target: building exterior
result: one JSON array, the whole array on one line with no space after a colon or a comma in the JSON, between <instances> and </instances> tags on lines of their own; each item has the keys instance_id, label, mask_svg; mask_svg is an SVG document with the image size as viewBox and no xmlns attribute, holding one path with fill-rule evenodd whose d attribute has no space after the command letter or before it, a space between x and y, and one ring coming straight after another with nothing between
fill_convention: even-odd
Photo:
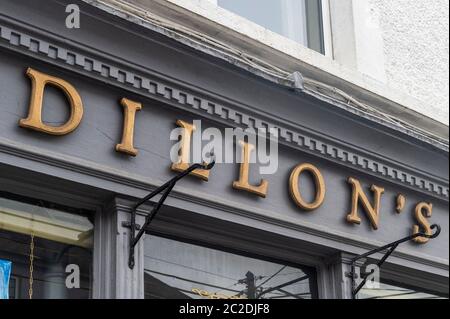
<instances>
[{"instance_id":1,"label":"building exterior","mask_svg":"<svg viewBox=\"0 0 450 319\"><path fill-rule=\"evenodd\" d=\"M377 298L448 298L449 255L448 88L448 2L402 1L310 1L265 1L265 5L231 0L45 0L2 0L0 7L0 259L11 272L7 286L9 298L238 298L242 299ZM213 145L216 164L210 171L198 170L178 181L134 250L134 267L129 267L131 211L139 200L196 162L195 138L212 133L226 137L227 130L264 128L266 140L249 147L252 133ZM380 268L373 267L383 252L352 263L354 257L413 234L435 234L441 228L437 238L416 237L398 246ZM143 225L158 196L137 208L136 233ZM351 272L362 274L373 269L370 285L353 294L361 276L352 280ZM173 163L174 144L180 147L176 153L181 162ZM262 147L276 157L259 157Z\"/></svg>"}]
</instances>

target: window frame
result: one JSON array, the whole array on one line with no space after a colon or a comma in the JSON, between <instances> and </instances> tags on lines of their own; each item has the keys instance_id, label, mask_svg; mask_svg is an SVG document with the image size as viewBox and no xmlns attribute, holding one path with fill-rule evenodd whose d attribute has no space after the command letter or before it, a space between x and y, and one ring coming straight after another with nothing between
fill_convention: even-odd
<instances>
[{"instance_id":1,"label":"window frame","mask_svg":"<svg viewBox=\"0 0 450 319\"><path fill-rule=\"evenodd\" d=\"M97 267L97 263L99 251L96 233L98 232L99 226L97 223L98 207L90 207L82 204L77 205L73 202L64 196L48 195L51 193L45 188L39 189L28 183L22 187L5 183L1 189L0 187L0 197L18 202L46 208L60 210L69 214L79 215L87 217L93 224L93 244L91 250L92 258L91 262L89 299L95 299L99 289L98 282L96 279L96 275L98 271ZM18 287L16 280L14 280L15 287L14 287L16 295ZM13 233L15 231L6 230ZM24 280L22 277L18 280ZM51 241L53 239L45 239Z\"/></svg>"},{"instance_id":2,"label":"window frame","mask_svg":"<svg viewBox=\"0 0 450 319\"><path fill-rule=\"evenodd\" d=\"M94 222L94 243L92 249L92 266L91 291L90 295L92 299L96 299L101 298L103 292L102 283L102 255L107 254L101 242L101 234L105 231L104 227L101 223L100 217L103 209L103 203L97 199L100 195L86 190L75 183L66 184L63 186L55 187L54 178L38 173L30 172L25 175L23 169L7 167L0 163L0 169L3 169L2 183L0 185L0 192L8 193L18 198L23 198L27 199L32 203L40 202L47 206L59 208L73 212L79 211L85 213L92 214L90 219Z\"/></svg>"}]
</instances>

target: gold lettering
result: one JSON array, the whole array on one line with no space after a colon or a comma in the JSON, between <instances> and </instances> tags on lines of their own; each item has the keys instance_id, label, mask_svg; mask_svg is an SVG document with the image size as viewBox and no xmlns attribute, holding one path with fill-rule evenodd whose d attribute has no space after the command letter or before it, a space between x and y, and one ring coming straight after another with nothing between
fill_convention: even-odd
<instances>
[{"instance_id":1,"label":"gold lettering","mask_svg":"<svg viewBox=\"0 0 450 319\"><path fill-rule=\"evenodd\" d=\"M249 168L250 154L254 149L254 145L240 141L239 142L242 148L242 162L240 165L240 171L239 180L233 182L233 188L241 190L244 190L257 195L264 198L266 197L268 188L268 184L267 180L262 179L259 186L250 185L249 180Z\"/></svg>"},{"instance_id":2,"label":"gold lettering","mask_svg":"<svg viewBox=\"0 0 450 319\"><path fill-rule=\"evenodd\" d=\"M195 125L190 124L181 120L177 120L176 125L183 128L182 133L181 140L181 144L178 162L171 165L171 169L175 171L181 172L186 170L189 166L190 158L190 154L191 138L192 134L196 129ZM192 170L191 175L195 176L207 182L209 178L209 170L197 169L193 171Z\"/></svg>"},{"instance_id":3,"label":"gold lettering","mask_svg":"<svg viewBox=\"0 0 450 319\"><path fill-rule=\"evenodd\" d=\"M324 200L325 196L325 185L323 177L319 170L313 165L308 163L297 165L290 175L289 184L289 188L291 196L297 205L301 208L305 210L310 211L316 209L321 206ZM305 202L301 196L299 188L299 180L300 174L304 171L309 171L314 178L315 183L316 187L316 193L314 201L310 203Z\"/></svg>"},{"instance_id":4,"label":"gold lettering","mask_svg":"<svg viewBox=\"0 0 450 319\"><path fill-rule=\"evenodd\" d=\"M428 203L422 202L418 204L417 204L415 208L415 217L419 224L420 225L414 225L413 228L413 234L420 232L420 226L425 229L424 233L428 235L432 235L432 231L429 223L426 217L431 217L432 215L432 209L433 207L431 203ZM423 237L415 237L414 241L421 244L427 243L429 240L429 238ZM424 215L424 211L425 209L425 213Z\"/></svg>"},{"instance_id":5,"label":"gold lettering","mask_svg":"<svg viewBox=\"0 0 450 319\"><path fill-rule=\"evenodd\" d=\"M141 103L135 102L125 98L122 98L120 102L123 108L124 116L123 132L122 139L121 143L116 145L116 151L128 154L132 156L136 156L138 152L134 147L133 144L134 131L136 111L141 111L142 107Z\"/></svg>"},{"instance_id":6,"label":"gold lettering","mask_svg":"<svg viewBox=\"0 0 450 319\"><path fill-rule=\"evenodd\" d=\"M347 221L351 223L361 224L361 219L358 215L358 203L361 203L374 229L378 229L379 218L380 202L381 196L384 192L384 188L378 187L374 185L371 186L371 191L374 192L374 205L372 206L364 192L359 181L349 176L348 181L352 186L352 208L351 212L347 216Z\"/></svg>"},{"instance_id":7,"label":"gold lettering","mask_svg":"<svg viewBox=\"0 0 450 319\"><path fill-rule=\"evenodd\" d=\"M406 197L403 195L402 194L398 194L396 198L396 211L399 215L401 213L405 206L406 201Z\"/></svg>"},{"instance_id":8,"label":"gold lettering","mask_svg":"<svg viewBox=\"0 0 450 319\"><path fill-rule=\"evenodd\" d=\"M69 83L63 80L37 71L29 67L26 72L27 76L31 79L32 87L28 117L19 121L19 126L31 129L53 135L65 135L75 130L80 123L83 115L83 108L81 99L75 88ZM69 120L61 126L52 126L42 123L42 113L44 90L47 84L62 90L68 99L71 111Z\"/></svg>"}]
</instances>

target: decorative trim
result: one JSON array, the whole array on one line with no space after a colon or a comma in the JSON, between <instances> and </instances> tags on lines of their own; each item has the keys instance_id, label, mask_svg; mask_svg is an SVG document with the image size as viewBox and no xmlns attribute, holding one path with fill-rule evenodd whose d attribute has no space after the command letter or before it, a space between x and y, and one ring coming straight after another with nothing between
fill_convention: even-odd
<instances>
[{"instance_id":1,"label":"decorative trim","mask_svg":"<svg viewBox=\"0 0 450 319\"><path fill-rule=\"evenodd\" d=\"M193 112L228 125L250 127L278 128L280 142L285 145L357 170L401 185L408 188L448 201L449 197L448 181L386 158L381 157L366 150L357 149L332 138L275 117L260 112L252 107L225 100L219 96L156 74L150 70L119 60L113 56L106 56L94 49L88 49L79 44L63 39L59 39L45 31L27 30L24 25L11 27L18 23L0 15L0 46L50 63L71 71L82 74L124 89L135 92L146 97L164 102L186 111Z\"/></svg>"},{"instance_id":2,"label":"decorative trim","mask_svg":"<svg viewBox=\"0 0 450 319\"><path fill-rule=\"evenodd\" d=\"M105 249L101 257L100 274L101 277L99 281L104 285L103 289L97 293L97 297L101 298L124 299L144 299L144 245L143 241L139 242L135 250L135 256L136 264L133 270L128 268L129 239L128 230L122 227L122 222L129 220L129 215L128 208L122 209L117 206L117 200L113 199L105 208L106 214L101 214L99 236ZM139 215L136 220L138 224L143 224L145 218Z\"/></svg>"}]
</instances>

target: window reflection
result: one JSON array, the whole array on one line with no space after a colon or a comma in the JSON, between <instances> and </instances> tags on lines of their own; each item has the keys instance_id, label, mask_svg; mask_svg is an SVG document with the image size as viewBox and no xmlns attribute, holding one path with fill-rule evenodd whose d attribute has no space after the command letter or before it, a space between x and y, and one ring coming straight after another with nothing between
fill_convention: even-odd
<instances>
[{"instance_id":1,"label":"window reflection","mask_svg":"<svg viewBox=\"0 0 450 319\"><path fill-rule=\"evenodd\" d=\"M378 288L370 288L364 287L358 294L358 299L448 299L448 296L446 297L410 288L402 287L402 284L395 284L380 283Z\"/></svg>"},{"instance_id":2,"label":"window reflection","mask_svg":"<svg viewBox=\"0 0 450 319\"><path fill-rule=\"evenodd\" d=\"M147 236L145 240L145 256L144 260L145 276L145 297L163 299L240 299L306 299L317 298L315 284L315 272L313 268L305 267L294 267L217 250L154 236Z\"/></svg>"},{"instance_id":3,"label":"window reflection","mask_svg":"<svg viewBox=\"0 0 450 319\"><path fill-rule=\"evenodd\" d=\"M19 200L14 195L15 199L0 197L0 260L11 263L11 273L8 287L1 287L8 290L10 299L30 298L30 277L32 277L31 290L33 299L52 298L91 298L93 228L93 224L88 217ZM66 274L67 265L75 265L79 270L79 274L72 270ZM70 274L75 275L69 280L70 289L66 285L66 280ZM31 251L33 251L32 264L30 261Z\"/></svg>"}]
</instances>

